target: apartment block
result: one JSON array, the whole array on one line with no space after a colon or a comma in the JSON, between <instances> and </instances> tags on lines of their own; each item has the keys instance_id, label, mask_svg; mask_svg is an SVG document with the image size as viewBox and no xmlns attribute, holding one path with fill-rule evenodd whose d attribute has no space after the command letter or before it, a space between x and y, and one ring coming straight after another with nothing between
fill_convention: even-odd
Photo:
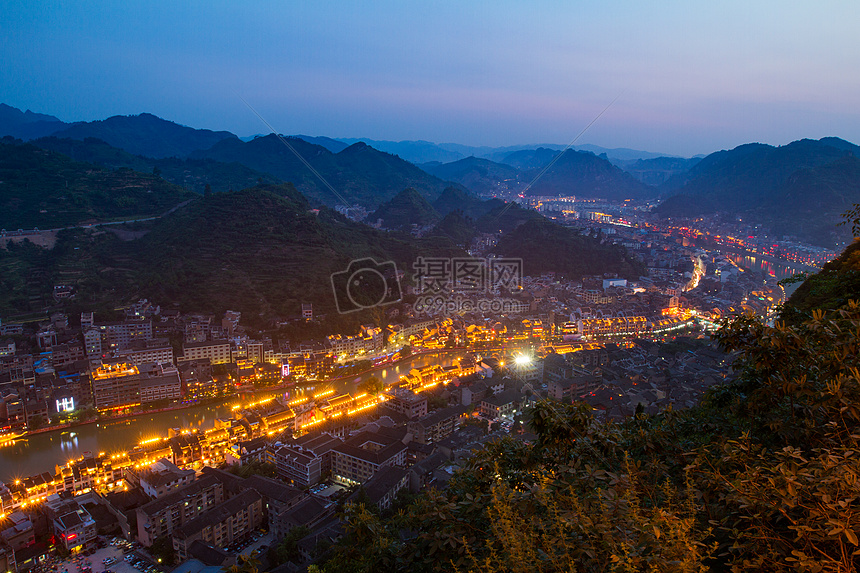
<instances>
[{"instance_id":1,"label":"apartment block","mask_svg":"<svg viewBox=\"0 0 860 573\"><path fill-rule=\"evenodd\" d=\"M319 482L322 476L331 471L332 449L344 443L339 438L326 434L307 434L298 439L292 440L287 444L275 450L275 461L279 477L299 487L306 487L314 485Z\"/></svg>"},{"instance_id":2,"label":"apartment block","mask_svg":"<svg viewBox=\"0 0 860 573\"><path fill-rule=\"evenodd\" d=\"M364 431L350 438L332 450L332 477L334 481L347 486L362 484L367 481L383 467L392 466L405 466L407 447L403 442L395 438L374 432Z\"/></svg>"},{"instance_id":3,"label":"apartment block","mask_svg":"<svg viewBox=\"0 0 860 573\"><path fill-rule=\"evenodd\" d=\"M90 373L91 388L95 407L100 411L140 405L140 371L133 363L122 361L114 361L104 363Z\"/></svg>"},{"instance_id":4,"label":"apartment block","mask_svg":"<svg viewBox=\"0 0 860 573\"><path fill-rule=\"evenodd\" d=\"M212 364L228 363L232 361L231 348L231 343L227 340L213 340L203 342L187 343L183 345L183 356L179 359L182 361L206 361Z\"/></svg>"},{"instance_id":5,"label":"apartment block","mask_svg":"<svg viewBox=\"0 0 860 573\"><path fill-rule=\"evenodd\" d=\"M413 441L422 444L429 444L436 443L444 439L453 433L459 428L461 419L467 412L466 406L452 406L450 407L441 409L427 415L419 419L408 422L407 427L408 431L413 435Z\"/></svg>"},{"instance_id":6,"label":"apartment block","mask_svg":"<svg viewBox=\"0 0 860 573\"><path fill-rule=\"evenodd\" d=\"M187 559L190 546L197 540L217 548L224 548L246 537L263 524L263 508L262 495L253 489L247 489L239 494L213 507L201 515L179 527L173 534L173 546L181 560Z\"/></svg>"},{"instance_id":7,"label":"apartment block","mask_svg":"<svg viewBox=\"0 0 860 573\"><path fill-rule=\"evenodd\" d=\"M215 476L204 476L183 487L175 490L137 509L138 539L144 547L150 547L157 538L166 535L172 535L178 528L200 516L205 512L213 508L224 500L224 492L222 483Z\"/></svg>"}]
</instances>

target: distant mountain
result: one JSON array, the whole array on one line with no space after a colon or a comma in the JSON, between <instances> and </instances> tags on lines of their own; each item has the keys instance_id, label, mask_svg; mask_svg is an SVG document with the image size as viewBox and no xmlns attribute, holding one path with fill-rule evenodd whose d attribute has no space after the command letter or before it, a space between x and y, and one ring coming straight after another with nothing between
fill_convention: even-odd
<instances>
[{"instance_id":1,"label":"distant mountain","mask_svg":"<svg viewBox=\"0 0 860 573\"><path fill-rule=\"evenodd\" d=\"M729 151L717 152L706 157L684 174L672 177L662 188L669 197L654 210L657 214L670 217L695 217L718 212L754 215L760 222L775 225L782 231L830 247L834 240L839 214L852 204L860 201L856 156L860 156L860 147L837 138L825 138L821 140L802 140L778 147L758 143L743 145Z\"/></svg>"},{"instance_id":2,"label":"distant mountain","mask_svg":"<svg viewBox=\"0 0 860 573\"><path fill-rule=\"evenodd\" d=\"M253 170L238 163L224 163L209 159L151 158L134 155L94 138L87 138L83 140L61 139L54 137L35 139L31 143L42 148L62 153L77 161L84 161L112 169L129 168L137 171L154 173L166 180L201 194L205 192L206 184L215 192L244 189L261 183L270 184L281 183L279 179L269 174Z\"/></svg>"},{"instance_id":3,"label":"distant mountain","mask_svg":"<svg viewBox=\"0 0 860 573\"><path fill-rule=\"evenodd\" d=\"M475 157L469 157L450 163L432 163L419 165L423 170L444 180L458 183L475 193L482 194L489 194L516 189L520 187L519 170L511 166Z\"/></svg>"},{"instance_id":4,"label":"distant mountain","mask_svg":"<svg viewBox=\"0 0 860 573\"><path fill-rule=\"evenodd\" d=\"M346 143L343 141L322 136L317 136L296 135L288 137L301 139L307 142L324 147L333 153L338 153L347 148L350 144Z\"/></svg>"},{"instance_id":5,"label":"distant mountain","mask_svg":"<svg viewBox=\"0 0 860 573\"><path fill-rule=\"evenodd\" d=\"M276 136L272 134L245 143L237 139L225 140L206 150L193 153L191 158L212 159L223 162L237 162L255 170L272 174L282 180L292 182L303 193L313 200L324 204L357 203L374 208L408 187L414 188L429 200L435 199L447 185L441 180L423 171L414 165L393 155L379 151L362 143L357 143L336 154L322 147L297 138L287 138L287 142L335 189L335 194Z\"/></svg>"},{"instance_id":6,"label":"distant mountain","mask_svg":"<svg viewBox=\"0 0 860 573\"><path fill-rule=\"evenodd\" d=\"M497 147L485 146L472 146L454 143L436 143L425 141L383 141L364 138L338 138L339 141L349 144L363 142L379 150L394 154L410 162L420 164L433 162L448 163L472 156L489 160L499 163L506 163L505 158L516 151L532 151L539 148L544 148L556 151L564 150L565 145L548 143L540 144L518 145ZM659 158L662 154L625 148L606 148L589 144L571 147L575 150L591 151L596 154L606 153L610 160L629 161L639 159ZM322 145L337 152L328 145L303 136L298 136L311 142Z\"/></svg>"},{"instance_id":7,"label":"distant mountain","mask_svg":"<svg viewBox=\"0 0 860 573\"><path fill-rule=\"evenodd\" d=\"M62 129L68 125L53 116L33 112L29 110L23 112L16 108L0 103L0 136L11 136L25 141L31 139L48 135Z\"/></svg>"},{"instance_id":8,"label":"distant mountain","mask_svg":"<svg viewBox=\"0 0 860 573\"><path fill-rule=\"evenodd\" d=\"M837 159L850 151L856 155L860 148L843 140L831 139L840 142L836 146L829 142L804 139L779 147L758 143L745 144L728 151L718 151L707 156L685 173L672 177L661 189L667 195L682 193L689 195L710 195L717 191L720 202L729 199L733 202L767 195L774 189L785 182L789 176L798 169L816 167Z\"/></svg>"},{"instance_id":9,"label":"distant mountain","mask_svg":"<svg viewBox=\"0 0 860 573\"><path fill-rule=\"evenodd\" d=\"M10 230L21 228L29 229L36 227L47 229L118 218L146 217L160 214L195 195L150 174L124 169L112 171L87 163L76 162L61 154L5 137L0 144L0 227Z\"/></svg>"},{"instance_id":10,"label":"distant mountain","mask_svg":"<svg viewBox=\"0 0 860 573\"><path fill-rule=\"evenodd\" d=\"M840 237L848 239L847 229L835 226L842 220L841 214L847 211L855 204L860 203L860 157L853 155L847 155L828 164L810 169L801 169L790 176L780 194L770 199L759 210L758 216L771 222L775 234L800 236L823 246L829 246Z\"/></svg>"},{"instance_id":11,"label":"distant mountain","mask_svg":"<svg viewBox=\"0 0 860 573\"><path fill-rule=\"evenodd\" d=\"M607 148L590 144L584 144L568 148L577 151L587 151L599 155L605 155L608 160L616 164L639 159L651 159L664 156L664 154L626 148ZM546 144L512 146L497 148L488 152L484 151L471 153L477 156L487 158L497 162L513 164L505 159L517 151L535 151L541 148L558 153L567 147L561 144ZM537 167L536 163L529 166L519 167L526 169Z\"/></svg>"},{"instance_id":12,"label":"distant mountain","mask_svg":"<svg viewBox=\"0 0 860 573\"><path fill-rule=\"evenodd\" d=\"M129 116L114 116L101 121L75 123L52 134L58 138L83 139L90 137L98 138L113 146L137 155L156 158L173 157L186 157L195 150L207 149L224 140L239 140L234 134L226 131L214 131L183 126L147 113Z\"/></svg>"},{"instance_id":13,"label":"distant mountain","mask_svg":"<svg viewBox=\"0 0 860 573\"><path fill-rule=\"evenodd\" d=\"M701 158L658 157L647 159L638 159L625 161L609 160L641 182L653 186L658 186L664 184L672 177L682 175L688 171L699 162Z\"/></svg>"},{"instance_id":14,"label":"distant mountain","mask_svg":"<svg viewBox=\"0 0 860 573\"><path fill-rule=\"evenodd\" d=\"M396 155L401 158L412 163L425 163L434 161L447 162L454 161L464 156L460 153L447 150L434 143L425 141L384 141L361 138L357 139L351 138L342 138L338 140L351 145L360 142L371 146L376 149Z\"/></svg>"},{"instance_id":15,"label":"distant mountain","mask_svg":"<svg viewBox=\"0 0 860 573\"><path fill-rule=\"evenodd\" d=\"M594 155L593 153L568 150L528 189L527 194L534 196L559 196L572 195L622 201L628 199L642 199L657 195L655 191L637 180L605 159ZM523 181L531 182L540 172L539 168L524 174Z\"/></svg>"},{"instance_id":16,"label":"distant mountain","mask_svg":"<svg viewBox=\"0 0 860 573\"><path fill-rule=\"evenodd\" d=\"M590 144L585 144L572 147L574 149L580 151L589 151L597 155L605 154L610 161L631 161L653 159L661 158L667 156L664 154L627 148L606 148Z\"/></svg>"},{"instance_id":17,"label":"distant mountain","mask_svg":"<svg viewBox=\"0 0 860 573\"><path fill-rule=\"evenodd\" d=\"M604 244L597 238L580 234L576 231L545 219L534 219L523 224L500 238L493 252L506 257L522 258L524 274L537 275L547 272L554 272L569 278L578 279L585 275L601 275L605 273L616 273L621 277L636 278L644 273L644 266L622 247L611 244Z\"/></svg>"},{"instance_id":18,"label":"distant mountain","mask_svg":"<svg viewBox=\"0 0 860 573\"><path fill-rule=\"evenodd\" d=\"M439 220L440 216L425 198L414 189L408 188L398 194L389 201L381 205L375 212L368 216L368 221L373 223L381 219L383 228L404 231L409 231L414 224L420 227L432 224Z\"/></svg>"},{"instance_id":19,"label":"distant mountain","mask_svg":"<svg viewBox=\"0 0 860 573\"><path fill-rule=\"evenodd\" d=\"M515 151L504 156L500 162L524 171L535 169L539 169L550 163L554 157L560 153L560 150L552 149L544 147L540 147L536 149L528 149Z\"/></svg>"}]
</instances>

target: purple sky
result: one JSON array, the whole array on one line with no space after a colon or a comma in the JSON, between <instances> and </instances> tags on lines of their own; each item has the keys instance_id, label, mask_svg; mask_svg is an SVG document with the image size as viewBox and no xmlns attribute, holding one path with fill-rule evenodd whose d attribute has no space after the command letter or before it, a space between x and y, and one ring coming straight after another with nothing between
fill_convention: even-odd
<instances>
[{"instance_id":1,"label":"purple sky","mask_svg":"<svg viewBox=\"0 0 860 573\"><path fill-rule=\"evenodd\" d=\"M541 2L302 2L287 0L254 3L250 7L218 0L192 2L152 0L148 2L6 0L0 21L0 103L55 115L66 121L103 119L111 115L147 112L193 127L229 130L241 136L269 131L235 94L241 95L281 133L398 140L411 139L494 146L547 142L566 144L620 93L621 97L578 142L683 155L706 153L754 141L781 145L804 137L838 136L860 144L860 43L856 29L860 11L859 2L690 2Z\"/></svg>"}]
</instances>

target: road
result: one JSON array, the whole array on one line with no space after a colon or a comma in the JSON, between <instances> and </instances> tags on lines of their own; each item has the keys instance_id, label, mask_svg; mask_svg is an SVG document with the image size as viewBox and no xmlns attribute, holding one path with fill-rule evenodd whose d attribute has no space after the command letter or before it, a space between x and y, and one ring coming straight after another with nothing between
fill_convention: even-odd
<instances>
[{"instance_id":1,"label":"road","mask_svg":"<svg viewBox=\"0 0 860 573\"><path fill-rule=\"evenodd\" d=\"M168 210L160 215L149 217L115 221L100 222L85 224L74 225L60 228L44 229L40 229L36 228L28 230L8 231L4 233L0 236L5 237L20 237L45 233L53 233L64 230L83 228L85 229L103 226L124 224L157 220L170 214L190 203L194 199L192 198L178 204Z\"/></svg>"}]
</instances>

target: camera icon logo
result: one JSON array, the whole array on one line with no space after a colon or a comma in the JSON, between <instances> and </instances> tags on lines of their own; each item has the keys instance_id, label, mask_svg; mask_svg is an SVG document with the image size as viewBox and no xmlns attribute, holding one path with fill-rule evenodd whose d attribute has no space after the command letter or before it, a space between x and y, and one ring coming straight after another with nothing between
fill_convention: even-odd
<instances>
[{"instance_id":1,"label":"camera icon logo","mask_svg":"<svg viewBox=\"0 0 860 573\"><path fill-rule=\"evenodd\" d=\"M333 291L338 311L343 314L377 306L383 306L398 302L403 298L396 266L393 261L385 261L378 264L373 258L364 258L351 261L346 270L332 274L331 279Z\"/></svg>"}]
</instances>

